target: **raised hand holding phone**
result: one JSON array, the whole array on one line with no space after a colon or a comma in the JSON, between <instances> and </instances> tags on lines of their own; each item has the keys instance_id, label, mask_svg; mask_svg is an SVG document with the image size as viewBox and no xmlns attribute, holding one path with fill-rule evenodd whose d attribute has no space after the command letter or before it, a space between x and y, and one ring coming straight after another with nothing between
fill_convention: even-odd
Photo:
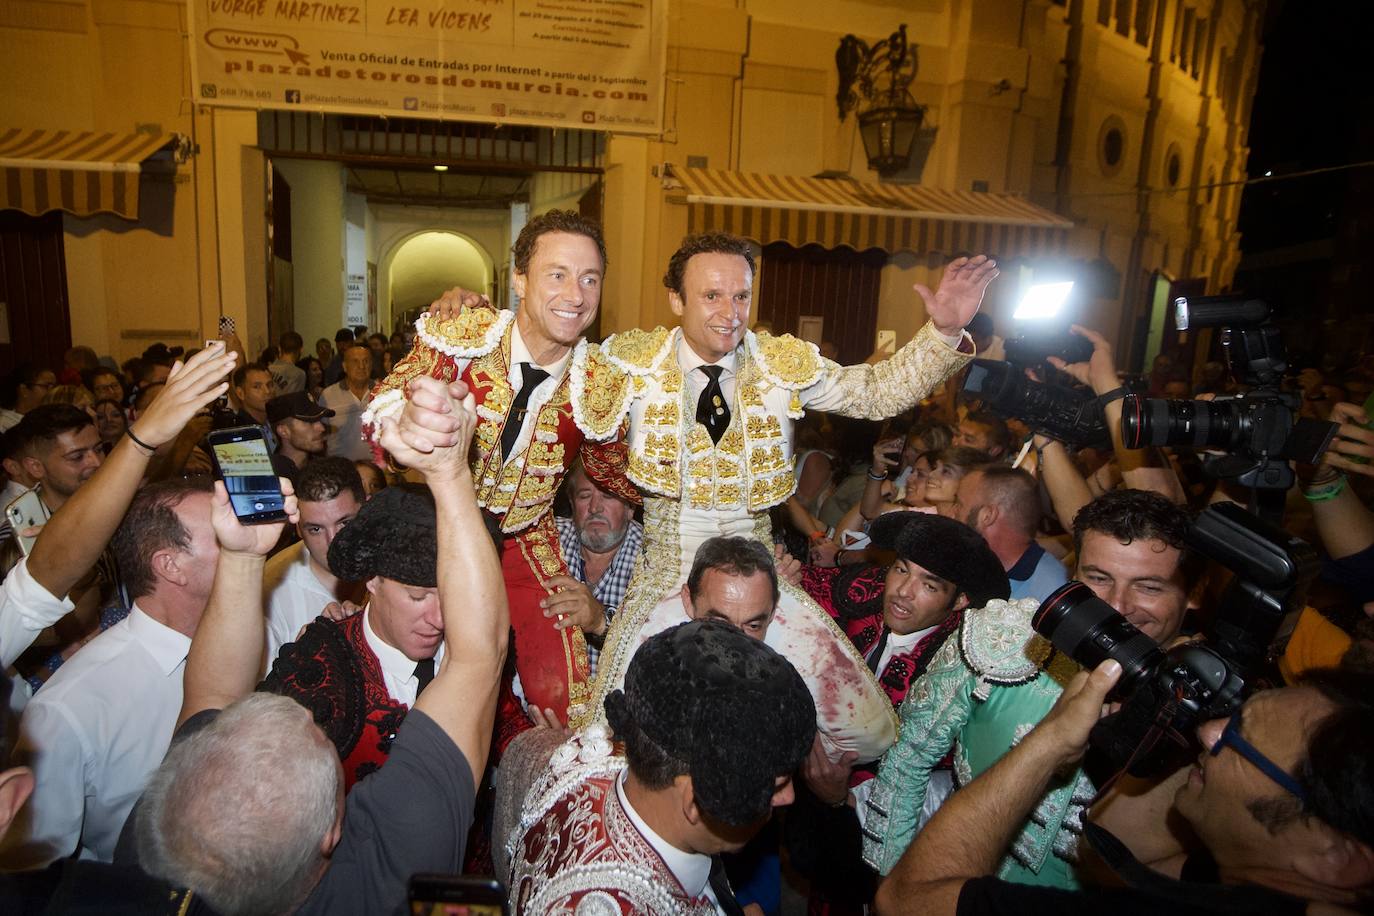
<instances>
[{"instance_id":1,"label":"raised hand holding phone","mask_svg":"<svg viewBox=\"0 0 1374 916\"><path fill-rule=\"evenodd\" d=\"M222 481L215 481L212 499L211 522L221 549L241 554L264 556L276 545L287 522L296 523L299 517L296 497L289 481L284 478L277 478L277 488L284 495L280 521L246 524L232 507L232 498Z\"/></svg>"},{"instance_id":2,"label":"raised hand holding phone","mask_svg":"<svg viewBox=\"0 0 1374 916\"><path fill-rule=\"evenodd\" d=\"M272 467L271 460L261 428L256 426L243 426L212 432L208 437L217 476L226 492L228 501L239 521L250 526L280 522L286 519L286 496Z\"/></svg>"}]
</instances>

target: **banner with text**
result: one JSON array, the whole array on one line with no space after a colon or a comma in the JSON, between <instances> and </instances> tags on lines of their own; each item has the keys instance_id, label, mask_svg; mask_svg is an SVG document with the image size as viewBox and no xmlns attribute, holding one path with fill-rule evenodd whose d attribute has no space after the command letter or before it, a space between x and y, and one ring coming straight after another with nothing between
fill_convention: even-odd
<instances>
[{"instance_id":1,"label":"banner with text","mask_svg":"<svg viewBox=\"0 0 1374 916\"><path fill-rule=\"evenodd\" d=\"M193 78L198 101L205 104L252 108L273 108L508 123L653 134L661 131L668 0L191 0Z\"/></svg>"}]
</instances>

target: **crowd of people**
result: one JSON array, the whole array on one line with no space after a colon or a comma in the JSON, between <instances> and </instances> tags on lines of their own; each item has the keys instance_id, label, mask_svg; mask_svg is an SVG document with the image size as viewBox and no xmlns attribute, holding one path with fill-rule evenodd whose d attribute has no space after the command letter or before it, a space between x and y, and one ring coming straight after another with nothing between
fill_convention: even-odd
<instances>
[{"instance_id":1,"label":"crowd of people","mask_svg":"<svg viewBox=\"0 0 1374 916\"><path fill-rule=\"evenodd\" d=\"M1198 548L1194 519L1248 494L1205 475L1186 450L1125 448L1120 430L1124 386L1108 340L1084 327L1092 358L1042 367L1096 397L1112 446L1080 448L960 392L968 361L1003 349L979 304L998 267L982 254L951 261L936 288L915 287L925 326L893 355L842 367L820 346L753 326L754 253L748 241L720 233L687 237L665 267L664 290L679 326L583 339L598 313L607 263L599 225L556 209L529 220L511 252L518 309L496 310L481 292L453 289L397 335L344 329L309 356L293 331L251 362L235 334L189 353L158 345L122 365L75 346L60 367L20 367L0 392L6 518L0 582L0 723L0 912L418 913L498 896L513 914L977 913L1362 912L1374 904L1374 549L1371 364L1292 376L1303 415L1336 424L1327 450L1289 492L1285 528L1322 552L1312 587L1277 599L1285 618L1231 703L1174 730L1171 766L1146 769L1098 740L1143 680L1113 657L1086 668L1035 630L1038 611L1074 580L1160 650L1210 646L1216 609L1234 574ZM216 474L211 434L246 426L267 442L286 520L245 524ZM1209 363L1197 378L1161 359L1142 385L1175 399L1238 393Z\"/></svg>"}]
</instances>

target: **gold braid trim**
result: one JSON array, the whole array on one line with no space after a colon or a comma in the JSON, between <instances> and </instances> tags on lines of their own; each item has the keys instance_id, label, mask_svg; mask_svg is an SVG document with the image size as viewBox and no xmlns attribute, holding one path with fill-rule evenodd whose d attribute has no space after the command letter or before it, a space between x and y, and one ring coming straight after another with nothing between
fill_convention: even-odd
<instances>
[{"instance_id":1,"label":"gold braid trim","mask_svg":"<svg viewBox=\"0 0 1374 916\"><path fill-rule=\"evenodd\" d=\"M557 532L551 514L544 514L534 526L520 533L516 538L523 558L533 573L539 585L551 594L556 590L547 581L553 576L568 575L563 561ZM574 626L559 631L563 650L568 678L569 718L586 707L593 688L589 682L590 666L585 636L579 627Z\"/></svg>"},{"instance_id":2,"label":"gold braid trim","mask_svg":"<svg viewBox=\"0 0 1374 916\"><path fill-rule=\"evenodd\" d=\"M583 341L576 346L568 374L571 384L571 397L574 421L588 439L599 442L604 442L615 438L622 422L628 413L635 389L625 371L606 358L600 346Z\"/></svg>"},{"instance_id":3,"label":"gold braid trim","mask_svg":"<svg viewBox=\"0 0 1374 916\"><path fill-rule=\"evenodd\" d=\"M601 347L607 361L623 371L632 375L646 375L669 355L673 338L672 330L660 326L650 331L632 329L610 336Z\"/></svg>"},{"instance_id":4,"label":"gold braid trim","mask_svg":"<svg viewBox=\"0 0 1374 916\"><path fill-rule=\"evenodd\" d=\"M753 357L759 372L773 385L795 391L809 387L819 381L823 373L824 363L816 345L788 334L777 336L764 332L756 334L749 332L745 339L745 348Z\"/></svg>"},{"instance_id":5,"label":"gold braid trim","mask_svg":"<svg viewBox=\"0 0 1374 916\"><path fill-rule=\"evenodd\" d=\"M604 702L607 694L619 686L630 661L638 647L640 633L658 603L668 596L678 581L680 565L680 501L646 495L644 509L644 542L625 593L626 597L613 618L602 649L589 705L570 716L570 724L575 730L594 723L605 724Z\"/></svg>"},{"instance_id":6,"label":"gold braid trim","mask_svg":"<svg viewBox=\"0 0 1374 916\"><path fill-rule=\"evenodd\" d=\"M457 316L441 319L425 311L415 323L417 335L427 345L452 357L469 359L487 354L500 343L507 327L514 319L514 311L478 307L462 309Z\"/></svg>"}]
</instances>

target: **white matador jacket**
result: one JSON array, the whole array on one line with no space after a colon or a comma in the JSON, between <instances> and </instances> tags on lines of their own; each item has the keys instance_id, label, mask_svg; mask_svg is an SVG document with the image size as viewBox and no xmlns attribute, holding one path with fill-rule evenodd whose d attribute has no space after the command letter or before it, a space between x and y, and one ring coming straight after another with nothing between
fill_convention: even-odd
<instances>
[{"instance_id":1,"label":"white matador jacket","mask_svg":"<svg viewBox=\"0 0 1374 916\"><path fill-rule=\"evenodd\" d=\"M591 703L575 719L576 723L604 722L604 696L621 686L631 657L647 637L688 619L679 596L699 546L713 536L746 536L773 545L768 509L789 499L795 488L792 457L794 424L809 409L868 419L885 419L910 409L970 359L926 325L908 345L879 364L844 367L821 357L814 345L793 337L747 333L736 354L730 424L717 444L697 421L680 361L687 347L680 330L631 331L610 337L602 346L603 360L623 374L623 384L585 401L597 406L602 429L590 431L589 439L605 441L623 433L628 445L627 477L644 493L644 546L629 587L606 640ZM859 655L831 618L800 589L780 582L781 598L764 640L790 660L806 682L816 704L821 738L833 758L853 750L861 761L876 759L896 740L896 719L890 702Z\"/></svg>"}]
</instances>

